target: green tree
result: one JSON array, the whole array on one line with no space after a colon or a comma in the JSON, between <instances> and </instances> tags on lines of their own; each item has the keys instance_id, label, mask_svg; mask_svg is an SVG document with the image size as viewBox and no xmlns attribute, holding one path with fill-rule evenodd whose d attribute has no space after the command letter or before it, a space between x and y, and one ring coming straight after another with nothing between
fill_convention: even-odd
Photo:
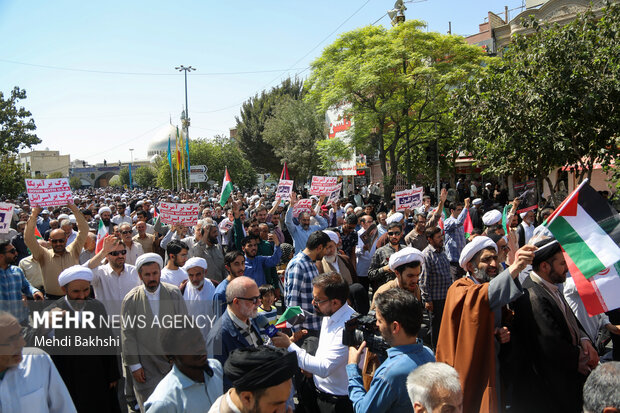
<instances>
[{"instance_id":1,"label":"green tree","mask_svg":"<svg viewBox=\"0 0 620 413\"><path fill-rule=\"evenodd\" d=\"M120 169L119 177L120 181L120 185L118 186L129 185L130 183L129 175L129 171L128 167L124 167Z\"/></svg>"},{"instance_id":2,"label":"green tree","mask_svg":"<svg viewBox=\"0 0 620 413\"><path fill-rule=\"evenodd\" d=\"M110 186L117 187L122 187L123 185L121 178L119 175L115 175L110 179L109 184Z\"/></svg>"},{"instance_id":3,"label":"green tree","mask_svg":"<svg viewBox=\"0 0 620 413\"><path fill-rule=\"evenodd\" d=\"M502 59L494 60L483 75L471 80L456 93L453 112L460 133L479 162L490 172L502 174L518 174L537 178L541 193L544 180L553 195L556 189L547 175L556 167L576 165L580 180L586 176L590 177L595 164L610 165L618 156L619 147L620 113L618 106L620 99L620 4L616 3L605 7L599 19L589 12L577 16L570 24L543 26L533 19L524 20L524 26L534 29L531 35L515 37Z\"/></svg>"},{"instance_id":4,"label":"green tree","mask_svg":"<svg viewBox=\"0 0 620 413\"><path fill-rule=\"evenodd\" d=\"M239 146L255 169L260 172L279 172L281 168L280 160L275 156L274 147L263 139L263 132L266 120L272 116L274 108L280 99L285 96L298 100L304 96L303 83L300 79L288 78L278 86L256 95L242 104L240 115L236 120L237 135L235 139L239 142Z\"/></svg>"},{"instance_id":5,"label":"green tree","mask_svg":"<svg viewBox=\"0 0 620 413\"><path fill-rule=\"evenodd\" d=\"M11 92L10 96L6 98L2 92L0 92L0 155L14 154L25 148L29 148L37 144L42 142L33 132L36 128L34 120L31 118L31 113L23 107L18 107L18 102L26 98L26 91L16 87Z\"/></svg>"},{"instance_id":6,"label":"green tree","mask_svg":"<svg viewBox=\"0 0 620 413\"><path fill-rule=\"evenodd\" d=\"M14 155L0 155L0 193L10 198L15 198L21 193L25 191L25 179L28 177L17 162L17 157Z\"/></svg>"},{"instance_id":7,"label":"green tree","mask_svg":"<svg viewBox=\"0 0 620 413\"><path fill-rule=\"evenodd\" d=\"M375 153L377 149L384 180L384 195L389 199L398 171L409 172L409 176L428 169L428 164L424 158L415 155L425 151L427 145L436 145L436 139L440 136L450 142L441 144L450 147L454 140L451 134L441 135L435 131L449 130L448 103L449 91L479 70L484 57L480 48L467 45L463 38L425 31L421 21L408 21L388 30L383 27L368 26L345 33L325 49L322 55L312 63L312 73L307 83L310 98L323 112L332 106L347 102L352 105L348 115L353 117L354 126L351 146L361 153ZM321 142L322 153L346 151L341 142Z\"/></svg>"},{"instance_id":8,"label":"green tree","mask_svg":"<svg viewBox=\"0 0 620 413\"><path fill-rule=\"evenodd\" d=\"M59 171L56 171L51 173L46 176L47 179L52 179L63 178L63 173Z\"/></svg>"},{"instance_id":9,"label":"green tree","mask_svg":"<svg viewBox=\"0 0 620 413\"><path fill-rule=\"evenodd\" d=\"M82 184L81 180L78 176L74 176L69 179L70 187L73 189L77 189L81 188Z\"/></svg>"},{"instance_id":10,"label":"green tree","mask_svg":"<svg viewBox=\"0 0 620 413\"><path fill-rule=\"evenodd\" d=\"M143 166L134 170L133 176L134 186L136 183L139 187L144 188L151 187L156 185L157 177L155 171L149 166Z\"/></svg>"},{"instance_id":11,"label":"green tree","mask_svg":"<svg viewBox=\"0 0 620 413\"><path fill-rule=\"evenodd\" d=\"M286 161L292 175L303 180L309 178L317 169L319 165L319 158L317 150L317 141L322 139L324 131L324 117L319 114L311 103L284 96L275 106L273 116L266 120L262 138L274 148L274 152L278 159Z\"/></svg>"}]
</instances>

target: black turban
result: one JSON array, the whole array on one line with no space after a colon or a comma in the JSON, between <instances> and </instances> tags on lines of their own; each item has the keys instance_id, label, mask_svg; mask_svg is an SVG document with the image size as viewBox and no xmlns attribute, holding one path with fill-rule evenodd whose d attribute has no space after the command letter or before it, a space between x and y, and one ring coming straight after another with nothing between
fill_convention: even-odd
<instances>
[{"instance_id":1,"label":"black turban","mask_svg":"<svg viewBox=\"0 0 620 413\"><path fill-rule=\"evenodd\" d=\"M533 261L533 266L537 266L543 262L547 261L560 251L561 253L561 248L559 243L553 238L547 238L533 244L538 248L535 252L535 255Z\"/></svg>"},{"instance_id":2,"label":"black turban","mask_svg":"<svg viewBox=\"0 0 620 413\"><path fill-rule=\"evenodd\" d=\"M297 358L296 353L269 347L262 346L257 348L253 347L239 348L231 352L224 365L224 373L229 380L233 383L233 387L238 391L252 391L276 386L291 378L298 370Z\"/></svg>"}]
</instances>

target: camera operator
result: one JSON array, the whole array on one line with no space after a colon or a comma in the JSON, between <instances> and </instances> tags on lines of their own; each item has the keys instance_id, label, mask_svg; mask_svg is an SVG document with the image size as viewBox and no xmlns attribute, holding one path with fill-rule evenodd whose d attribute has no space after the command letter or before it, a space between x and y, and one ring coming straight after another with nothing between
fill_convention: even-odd
<instances>
[{"instance_id":1,"label":"camera operator","mask_svg":"<svg viewBox=\"0 0 620 413\"><path fill-rule=\"evenodd\" d=\"M321 274L312 281L313 287L313 305L316 313L323 316L318 347L314 357L292 342L291 338L281 333L271 339L275 346L287 348L289 352L296 352L299 366L304 371L314 374L313 379L316 387L318 408L321 413L353 413L353 408L348 396L348 382L346 368L348 349L343 343L342 337L345 323L355 312L347 303L349 289L347 283L338 273L333 272L325 274Z\"/></svg>"},{"instance_id":2,"label":"camera operator","mask_svg":"<svg viewBox=\"0 0 620 413\"><path fill-rule=\"evenodd\" d=\"M432 351L428 348L417 342L417 335L420 329L422 321L422 306L413 293L400 288L393 288L375 296L377 326L381 335L390 347L387 351L387 358L376 370L367 393L357 364L367 342L363 342L358 349L350 347L347 369L349 389L349 397L353 404L355 412L371 412L376 413L392 411L397 412L414 412L406 388L406 382L408 374L422 364L435 361Z\"/></svg>"}]
</instances>

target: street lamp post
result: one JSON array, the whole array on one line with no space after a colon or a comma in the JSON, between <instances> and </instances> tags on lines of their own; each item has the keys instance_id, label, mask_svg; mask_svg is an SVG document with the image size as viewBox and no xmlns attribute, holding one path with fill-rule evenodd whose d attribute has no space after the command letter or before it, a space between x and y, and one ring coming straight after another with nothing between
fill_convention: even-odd
<instances>
[{"instance_id":1,"label":"street lamp post","mask_svg":"<svg viewBox=\"0 0 620 413\"><path fill-rule=\"evenodd\" d=\"M189 135L188 130L190 122L188 108L187 80L187 73L197 69L190 66L184 67L186 66L180 65L182 66L175 67L176 70L184 72L185 88L185 112L183 118L183 128L185 132L185 139L189 139ZM188 188L189 186L189 174L186 174L186 181ZM188 162L187 168L189 171L189 153L187 153L187 164ZM187 171L183 171L184 175L185 175Z\"/></svg>"},{"instance_id":2,"label":"street lamp post","mask_svg":"<svg viewBox=\"0 0 620 413\"><path fill-rule=\"evenodd\" d=\"M132 169L133 159L133 148L129 148L131 158L129 166L130 187L130 189L133 189Z\"/></svg>"}]
</instances>

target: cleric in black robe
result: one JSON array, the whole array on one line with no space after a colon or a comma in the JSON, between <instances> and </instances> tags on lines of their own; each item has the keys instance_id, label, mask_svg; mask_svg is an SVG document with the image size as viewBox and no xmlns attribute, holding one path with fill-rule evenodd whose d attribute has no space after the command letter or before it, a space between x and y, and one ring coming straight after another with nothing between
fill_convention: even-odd
<instances>
[{"instance_id":1,"label":"cleric in black robe","mask_svg":"<svg viewBox=\"0 0 620 413\"><path fill-rule=\"evenodd\" d=\"M97 328L83 327L80 322L79 328L70 327L47 330L44 337L48 339L43 348L48 351L67 387L78 412L92 413L101 412L120 412L116 388L120 375L117 358L119 340L108 327L100 322L101 317L107 318L105 307L100 301L90 298L90 283L93 274L90 269L82 266L73 266L63 271L59 277L59 283L66 295L49 306L45 311L66 311L63 320L70 314L74 316L77 311L81 321L85 312L92 312L94 316L93 324Z\"/></svg>"}]
</instances>

